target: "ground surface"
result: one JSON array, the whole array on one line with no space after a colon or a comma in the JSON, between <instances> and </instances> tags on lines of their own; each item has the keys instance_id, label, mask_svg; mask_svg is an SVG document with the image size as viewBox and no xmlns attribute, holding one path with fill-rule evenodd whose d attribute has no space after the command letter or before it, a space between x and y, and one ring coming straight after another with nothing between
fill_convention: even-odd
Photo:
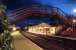
<instances>
[{"instance_id":1,"label":"ground surface","mask_svg":"<svg viewBox=\"0 0 76 50\"><path fill-rule=\"evenodd\" d=\"M26 38L23 36L17 31L12 33L13 38L13 42L15 50L44 50L42 49L30 40L27 38Z\"/></svg>"},{"instance_id":2,"label":"ground surface","mask_svg":"<svg viewBox=\"0 0 76 50\"><path fill-rule=\"evenodd\" d=\"M24 31L20 33L19 31L16 31L11 34L13 37L13 45L14 43L15 50L76 50L76 46L75 48L76 44L76 40L71 38L58 36L50 37L38 34L34 33L24 32Z\"/></svg>"}]
</instances>

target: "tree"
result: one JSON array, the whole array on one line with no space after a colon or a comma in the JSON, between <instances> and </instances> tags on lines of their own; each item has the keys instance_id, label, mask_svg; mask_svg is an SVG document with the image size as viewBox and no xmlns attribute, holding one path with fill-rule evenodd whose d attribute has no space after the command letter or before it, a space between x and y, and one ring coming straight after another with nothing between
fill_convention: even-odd
<instances>
[{"instance_id":1,"label":"tree","mask_svg":"<svg viewBox=\"0 0 76 50\"><path fill-rule=\"evenodd\" d=\"M4 6L4 5L0 3L0 21L1 19L0 24L0 29L1 27L0 34L1 32L0 37L0 41L1 47L0 45L1 48L0 49L3 50L11 50L11 41L12 41L9 29L8 28L8 20L5 12L6 6Z\"/></svg>"}]
</instances>

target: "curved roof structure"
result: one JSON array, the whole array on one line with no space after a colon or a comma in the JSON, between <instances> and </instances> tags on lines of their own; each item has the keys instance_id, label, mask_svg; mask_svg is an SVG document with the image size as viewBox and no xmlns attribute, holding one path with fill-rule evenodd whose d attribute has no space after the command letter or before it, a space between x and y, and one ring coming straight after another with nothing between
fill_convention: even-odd
<instances>
[{"instance_id":1,"label":"curved roof structure","mask_svg":"<svg viewBox=\"0 0 76 50\"><path fill-rule=\"evenodd\" d=\"M16 20L12 21L11 22L11 23L15 23L25 19L29 16L48 16L58 18L63 21L66 21L66 22L63 23L68 24L70 23L68 22L67 19L66 15L67 17L66 13L65 13L60 9L55 7L44 5L33 5L33 6L26 8L21 8L17 9L12 12L11 11L12 15L9 16L12 17Z\"/></svg>"}]
</instances>

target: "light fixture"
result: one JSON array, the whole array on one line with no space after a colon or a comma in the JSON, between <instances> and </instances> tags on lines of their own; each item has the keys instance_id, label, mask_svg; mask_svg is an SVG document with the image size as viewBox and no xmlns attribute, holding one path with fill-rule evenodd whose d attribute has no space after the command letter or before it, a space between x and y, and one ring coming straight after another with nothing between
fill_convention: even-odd
<instances>
[{"instance_id":1,"label":"light fixture","mask_svg":"<svg viewBox=\"0 0 76 50\"><path fill-rule=\"evenodd\" d=\"M74 10L73 8L73 13L76 13L76 7Z\"/></svg>"},{"instance_id":2,"label":"light fixture","mask_svg":"<svg viewBox=\"0 0 76 50\"><path fill-rule=\"evenodd\" d=\"M73 19L73 23L76 23L76 19Z\"/></svg>"}]
</instances>

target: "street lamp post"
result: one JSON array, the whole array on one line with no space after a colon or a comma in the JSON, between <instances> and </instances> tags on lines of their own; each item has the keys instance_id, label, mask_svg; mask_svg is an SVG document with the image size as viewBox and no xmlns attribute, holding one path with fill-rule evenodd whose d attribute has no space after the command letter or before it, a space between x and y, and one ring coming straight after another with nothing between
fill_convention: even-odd
<instances>
[{"instance_id":1,"label":"street lamp post","mask_svg":"<svg viewBox=\"0 0 76 50\"><path fill-rule=\"evenodd\" d=\"M76 23L76 19L73 19L73 31L74 33Z\"/></svg>"}]
</instances>

